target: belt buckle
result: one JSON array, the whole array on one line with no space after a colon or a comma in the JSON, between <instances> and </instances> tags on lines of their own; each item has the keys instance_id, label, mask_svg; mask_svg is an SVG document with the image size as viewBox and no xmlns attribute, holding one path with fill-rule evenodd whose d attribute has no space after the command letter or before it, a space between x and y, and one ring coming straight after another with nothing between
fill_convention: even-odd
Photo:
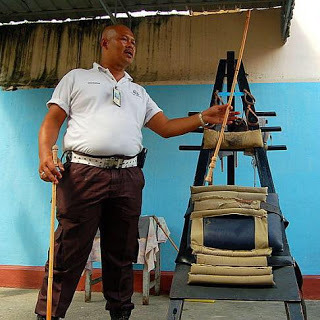
<instances>
[{"instance_id":1,"label":"belt buckle","mask_svg":"<svg viewBox=\"0 0 320 320\"><path fill-rule=\"evenodd\" d=\"M117 169L121 168L123 163L124 159L112 157L105 159L105 168L108 169L116 168Z\"/></svg>"},{"instance_id":2,"label":"belt buckle","mask_svg":"<svg viewBox=\"0 0 320 320\"><path fill-rule=\"evenodd\" d=\"M116 164L115 168L117 169L122 168L122 165L124 161L124 159L120 158L116 159L115 160Z\"/></svg>"}]
</instances>

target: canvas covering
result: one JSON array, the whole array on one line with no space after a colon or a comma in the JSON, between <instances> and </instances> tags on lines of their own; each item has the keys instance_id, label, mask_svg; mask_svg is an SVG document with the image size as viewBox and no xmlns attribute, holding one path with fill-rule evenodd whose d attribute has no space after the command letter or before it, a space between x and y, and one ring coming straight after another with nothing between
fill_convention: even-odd
<instances>
[{"instance_id":1,"label":"canvas covering","mask_svg":"<svg viewBox=\"0 0 320 320\"><path fill-rule=\"evenodd\" d=\"M260 128L259 130L251 130L240 132L224 132L221 144L221 149L234 150L244 149L249 150L253 149L255 147L263 147L263 143L262 136ZM206 129L204 130L203 147L205 149L214 149L216 146L219 138L220 132L215 130Z\"/></svg>"}]
</instances>

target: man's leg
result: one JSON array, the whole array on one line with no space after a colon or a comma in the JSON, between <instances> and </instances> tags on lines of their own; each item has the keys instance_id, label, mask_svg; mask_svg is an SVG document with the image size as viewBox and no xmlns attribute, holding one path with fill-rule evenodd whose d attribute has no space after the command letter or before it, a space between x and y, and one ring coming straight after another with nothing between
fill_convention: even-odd
<instances>
[{"instance_id":1,"label":"man's leg","mask_svg":"<svg viewBox=\"0 0 320 320\"><path fill-rule=\"evenodd\" d=\"M142 189L144 185L144 180L142 172L140 168L136 168L121 169L113 172L114 193L110 194L110 198L104 204L102 208L100 230L101 244L103 287L105 299L107 300L106 309L111 311L111 315L116 314L124 310L126 314L131 315L127 312L134 308L131 298L133 293L133 276L132 263L136 261L138 250L138 223L141 210L141 201ZM122 317L118 319L128 319Z\"/></svg>"},{"instance_id":2,"label":"man's leg","mask_svg":"<svg viewBox=\"0 0 320 320\"><path fill-rule=\"evenodd\" d=\"M59 225L55 233L54 261L53 280L52 315L59 317L64 317L73 297L74 293L91 250L94 237L98 227L98 222L93 217L91 221L74 221L67 219L59 219ZM42 286L39 294L35 312L40 315L46 315L47 293L48 269L48 260L45 266L45 274ZM92 217L97 216L96 212L92 212Z\"/></svg>"},{"instance_id":3,"label":"man's leg","mask_svg":"<svg viewBox=\"0 0 320 320\"><path fill-rule=\"evenodd\" d=\"M73 297L75 290L92 248L92 243L98 228L101 210L97 200L97 192L91 190L96 187L93 177L95 173L88 166L72 164L71 167L67 167L63 177L58 185L57 196L57 217L59 224L55 234L54 261L53 284L52 309L52 315L56 317L64 317ZM40 315L46 315L47 291L48 263L47 261L42 287L39 294L35 312Z\"/></svg>"}]
</instances>

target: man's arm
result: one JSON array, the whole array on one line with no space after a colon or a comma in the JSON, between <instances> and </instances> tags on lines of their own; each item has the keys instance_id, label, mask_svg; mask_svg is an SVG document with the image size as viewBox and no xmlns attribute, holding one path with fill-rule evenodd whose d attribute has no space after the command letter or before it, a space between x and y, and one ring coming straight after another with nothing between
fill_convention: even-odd
<instances>
[{"instance_id":1,"label":"man's arm","mask_svg":"<svg viewBox=\"0 0 320 320\"><path fill-rule=\"evenodd\" d=\"M159 112L151 118L147 124L147 127L161 136L167 138L184 134L194 130L200 126L201 122L198 114L188 117L181 118L169 119L165 116L163 112ZM219 105L213 106L202 112L202 116L205 123L216 124L222 123L228 104L224 105ZM228 119L227 124L230 124L236 119L239 112L230 111Z\"/></svg>"},{"instance_id":2,"label":"man's arm","mask_svg":"<svg viewBox=\"0 0 320 320\"><path fill-rule=\"evenodd\" d=\"M53 182L57 184L59 179L62 177L61 173L55 167L52 157L52 146L55 144L59 134L60 129L67 115L66 115L65 111L55 104L52 104L47 114L44 119L40 128L39 135L39 172L41 179L45 181L49 181ZM58 159L59 170L64 171L62 163Z\"/></svg>"}]
</instances>

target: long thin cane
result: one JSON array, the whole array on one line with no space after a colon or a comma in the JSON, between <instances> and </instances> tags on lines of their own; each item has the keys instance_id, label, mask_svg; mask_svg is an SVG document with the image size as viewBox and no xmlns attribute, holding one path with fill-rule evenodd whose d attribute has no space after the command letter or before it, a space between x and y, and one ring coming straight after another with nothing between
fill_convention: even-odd
<instances>
[{"instance_id":1,"label":"long thin cane","mask_svg":"<svg viewBox=\"0 0 320 320\"><path fill-rule=\"evenodd\" d=\"M216 165L216 162L218 154L222 141L229 114L231 107L232 100L233 98L238 75L241 63L245 45L249 24L251 14L251 10L250 9L247 13L244 30L240 49L236 67L233 79L232 86L230 91L230 95L228 101L228 105L221 128L221 129L218 140L215 150L214 154L212 157L207 176L206 175L205 181L209 183L210 184L212 184L212 181L213 171Z\"/></svg>"},{"instance_id":2,"label":"long thin cane","mask_svg":"<svg viewBox=\"0 0 320 320\"><path fill-rule=\"evenodd\" d=\"M172 239L165 230L162 226L157 217L156 216L152 216L155 221L160 228L162 230L165 235L169 240L177 252L179 252L179 250L177 246Z\"/></svg>"},{"instance_id":3,"label":"long thin cane","mask_svg":"<svg viewBox=\"0 0 320 320\"><path fill-rule=\"evenodd\" d=\"M53 277L53 273L54 251L54 224L55 220L56 200L56 184L52 182L52 193L51 206L50 229L50 237L49 260L48 280L47 295L47 303L46 320L51 320L52 308L52 295ZM58 166L57 156L58 152L58 147L59 146L55 145L52 147L53 161L56 167Z\"/></svg>"}]
</instances>

